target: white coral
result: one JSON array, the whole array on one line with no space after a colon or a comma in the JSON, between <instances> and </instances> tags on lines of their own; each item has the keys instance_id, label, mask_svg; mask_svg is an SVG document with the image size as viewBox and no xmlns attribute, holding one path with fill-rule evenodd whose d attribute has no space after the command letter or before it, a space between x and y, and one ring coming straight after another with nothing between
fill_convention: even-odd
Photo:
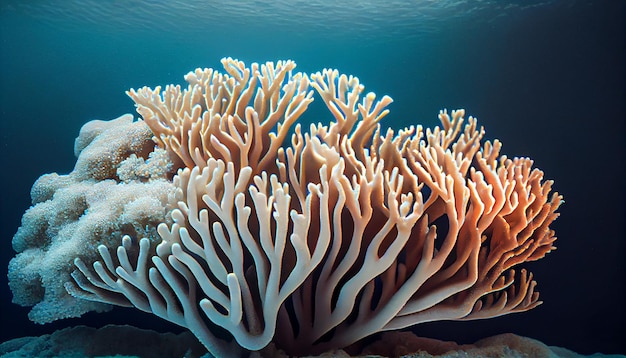
<instances>
[{"instance_id":1,"label":"white coral","mask_svg":"<svg viewBox=\"0 0 626 358\"><path fill-rule=\"evenodd\" d=\"M113 157L123 161L123 156L136 155L132 148L143 150L150 146L154 147L150 135L140 135L147 132L143 122L132 122L132 116L128 115L109 122L101 121L84 126L93 130L83 130L77 142L78 163L74 171L67 175L45 174L34 184L31 194L34 206L27 210L22 219L22 224L13 238L13 248L19 253L9 264L9 284L13 292L13 302L27 306L35 305L28 316L37 323L50 322L60 318L75 317L92 310L103 311L107 306L83 300L78 300L67 294L64 285L73 270L71 263L76 256L91 261L97 258L96 245L103 244L111 246L117 245L123 233L157 239L156 226L163 222L173 208L174 187L171 182L164 179L164 173L145 183L120 183L113 179L101 179L112 175L110 170L93 170L105 162L104 168L113 168L117 163L100 157L95 164L91 159L97 157L96 153L118 153ZM165 173L167 166L166 162L160 172ZM161 157L157 165L164 165ZM143 142L136 141L143 137Z\"/></svg>"}]
</instances>

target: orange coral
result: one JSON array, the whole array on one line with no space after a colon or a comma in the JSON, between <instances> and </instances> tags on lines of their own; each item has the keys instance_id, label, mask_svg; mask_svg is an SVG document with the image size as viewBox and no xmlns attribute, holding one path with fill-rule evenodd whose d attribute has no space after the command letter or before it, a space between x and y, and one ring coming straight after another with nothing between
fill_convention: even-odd
<instances>
[{"instance_id":1,"label":"orange coral","mask_svg":"<svg viewBox=\"0 0 626 358\"><path fill-rule=\"evenodd\" d=\"M216 355L232 354L231 348L211 334L209 321L229 331L239 346L249 350L263 349L271 340L291 354L319 352L348 345L371 334L435 320L460 320L486 318L530 309L540 304L531 273L513 268L526 261L537 260L553 249L554 233L549 227L562 200L528 158L509 159L500 155L500 141L483 141L484 132L471 116L464 125L464 111L440 112L441 127L426 131L420 126L382 134L379 123L392 99L386 96L378 100L372 92L362 97L363 87L357 78L329 70L310 75L295 73L292 60L247 67L240 60L223 59L226 75L210 69L198 70L187 75L188 89L168 85L165 90L144 88L128 91L159 145L179 157L180 170L174 179L179 207L171 213L175 224L158 226L162 241L154 252L147 241L141 240L138 255L127 237L114 258L105 246L99 249L103 260L93 264L93 270L78 259L75 278L79 288L67 286L76 295L90 299L129 304L189 328ZM335 120L328 125L311 125L307 133L296 122L312 100L311 86L318 92ZM291 144L283 146L291 128Z\"/></svg>"}]
</instances>

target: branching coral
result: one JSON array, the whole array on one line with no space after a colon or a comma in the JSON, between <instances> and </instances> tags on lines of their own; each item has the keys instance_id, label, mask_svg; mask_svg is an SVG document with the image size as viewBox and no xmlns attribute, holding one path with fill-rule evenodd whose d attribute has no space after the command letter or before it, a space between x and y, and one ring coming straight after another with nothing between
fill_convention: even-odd
<instances>
[{"instance_id":1,"label":"branching coral","mask_svg":"<svg viewBox=\"0 0 626 358\"><path fill-rule=\"evenodd\" d=\"M288 61L248 66L230 58L222 60L226 74L210 69L192 71L185 77L189 87L169 86L128 91L159 147L170 153L179 172L174 177L176 209L171 211L172 222L159 223L157 230L161 240L155 249L148 239L123 238L120 246L113 249L105 244L98 247L99 260L75 259L74 282L66 282L66 289L78 298L139 308L190 329L214 356L237 356L236 350L213 332L219 327L231 334L238 347L248 350L260 350L272 341L290 354L314 353L348 345L374 333L436 320L463 320L485 318L531 309L540 304L531 274L514 266L540 258L553 249L555 234L549 227L562 200L528 158L509 159L500 154L501 143L482 140L484 132L472 117L465 121L463 111L440 112L441 127L425 130L420 126L382 133L379 122L388 112L389 98L366 94L358 79L329 69L310 75L294 73L295 63ZM319 94L335 120L329 124L313 124L306 133L297 122L313 99L311 87Z\"/></svg>"}]
</instances>

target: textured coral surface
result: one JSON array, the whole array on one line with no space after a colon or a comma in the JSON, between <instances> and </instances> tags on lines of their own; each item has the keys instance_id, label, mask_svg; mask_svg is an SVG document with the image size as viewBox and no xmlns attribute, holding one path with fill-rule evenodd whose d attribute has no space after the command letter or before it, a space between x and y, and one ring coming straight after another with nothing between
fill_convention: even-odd
<instances>
[{"instance_id":1,"label":"textured coral surface","mask_svg":"<svg viewBox=\"0 0 626 358\"><path fill-rule=\"evenodd\" d=\"M541 304L532 274L517 266L543 257L554 248L555 234L550 228L562 199L529 158L510 158L500 153L501 142L484 140L484 130L461 110L438 114L442 126L427 130L420 126L384 131L379 121L389 113L390 97L366 93L358 78L327 69L313 74L298 73L292 60L251 65L229 58L222 60L225 72L200 68L184 76L189 86L146 87L128 92L143 119L134 122L129 114L110 122L94 121L84 126L74 148L78 158L74 171L67 176L45 175L33 186L33 203L13 241L18 255L11 261L10 280L16 303L34 306L30 318L41 323L105 308L100 303L132 306L188 328L211 353L217 356L233 356L273 346L290 354L314 354L345 347L378 332L395 330L428 321L480 319L529 310ZM299 120L313 101L316 92L330 114L325 121L303 128Z\"/></svg>"}]
</instances>

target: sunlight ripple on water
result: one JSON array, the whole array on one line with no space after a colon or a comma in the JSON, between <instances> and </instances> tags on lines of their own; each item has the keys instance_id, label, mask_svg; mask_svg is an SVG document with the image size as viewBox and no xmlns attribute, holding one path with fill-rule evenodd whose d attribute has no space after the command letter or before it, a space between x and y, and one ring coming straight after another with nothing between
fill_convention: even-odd
<instances>
[{"instance_id":1,"label":"sunlight ripple on water","mask_svg":"<svg viewBox=\"0 0 626 358\"><path fill-rule=\"evenodd\" d=\"M113 31L163 31L186 34L218 29L225 30L235 27L253 30L257 29L311 33L323 32L339 36L353 36L357 34L376 34L387 38L399 35L412 37L435 32L454 21L493 21L536 8L553 4L555 0L502 1L484 0L471 1L461 0L409 0L355 0L351 1L333 0L287 0L269 1L247 0L228 0L142 1L117 1L77 0L50 1L38 3L14 0L1 5L5 11L19 11L52 25L79 30L85 26L97 26L108 32Z\"/></svg>"}]
</instances>

